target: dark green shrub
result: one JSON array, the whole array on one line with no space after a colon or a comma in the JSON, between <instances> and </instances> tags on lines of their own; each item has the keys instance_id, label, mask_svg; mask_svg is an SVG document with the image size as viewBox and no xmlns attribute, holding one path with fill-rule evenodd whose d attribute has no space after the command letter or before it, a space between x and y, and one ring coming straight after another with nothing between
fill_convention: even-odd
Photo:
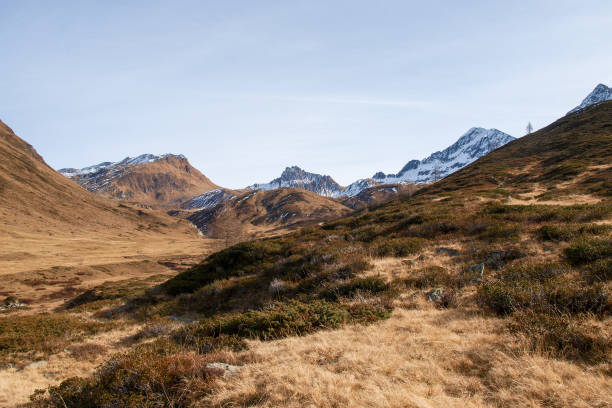
<instances>
[{"instance_id":1,"label":"dark green shrub","mask_svg":"<svg viewBox=\"0 0 612 408\"><path fill-rule=\"evenodd\" d=\"M569 272L570 270L568 265L560 263L547 263L537 264L523 263L521 264L515 264L508 267L499 274L500 279L503 281L523 281L546 282L551 279Z\"/></svg>"},{"instance_id":2,"label":"dark green shrub","mask_svg":"<svg viewBox=\"0 0 612 408\"><path fill-rule=\"evenodd\" d=\"M216 280L251 274L273 267L275 262L280 259L283 249L281 242L260 240L242 243L213 254L200 264L180 274L164 283L162 287L168 294L175 295L183 293L191 293Z\"/></svg>"},{"instance_id":3,"label":"dark green shrub","mask_svg":"<svg viewBox=\"0 0 612 408\"><path fill-rule=\"evenodd\" d=\"M28 353L32 352L49 353L55 353L62 350L70 343L81 339L88 335L92 335L101 331L113 328L114 324L90 321L67 314L55 313L57 314L46 314L19 316L13 315L0 318L0 357L13 353Z\"/></svg>"},{"instance_id":4,"label":"dark green shrub","mask_svg":"<svg viewBox=\"0 0 612 408\"><path fill-rule=\"evenodd\" d=\"M387 256L402 257L418 253L424 245L424 240L417 238L391 238L375 243L374 255L381 257Z\"/></svg>"},{"instance_id":5,"label":"dark green shrub","mask_svg":"<svg viewBox=\"0 0 612 408\"><path fill-rule=\"evenodd\" d=\"M609 312L611 306L608 293L603 286L589 286L585 287L577 283L558 278L543 282L536 282L528 280L512 281L505 281L499 280L487 282L478 288L477 300L480 305L499 315L507 315L521 310L530 309L547 313L558 312L575 314L580 313L600 313Z\"/></svg>"},{"instance_id":6,"label":"dark green shrub","mask_svg":"<svg viewBox=\"0 0 612 408\"><path fill-rule=\"evenodd\" d=\"M576 319L566 315L546 314L527 311L515 315L510 325L510 329L514 332L524 333L529 342L532 351L555 357L585 361L591 363L606 361L612 352L612 338L602 333L601 329L586 322L582 319Z\"/></svg>"},{"instance_id":7,"label":"dark green shrub","mask_svg":"<svg viewBox=\"0 0 612 408\"><path fill-rule=\"evenodd\" d=\"M586 280L591 283L598 282L607 282L612 280L612 258L605 259L600 259L588 265L584 274Z\"/></svg>"},{"instance_id":8,"label":"dark green shrub","mask_svg":"<svg viewBox=\"0 0 612 408\"><path fill-rule=\"evenodd\" d=\"M330 287L321 293L321 296L328 300L335 301L342 297L347 298L353 297L357 294L361 294L365 296L371 296L385 291L389 289L390 285L378 277L367 277L363 278L352 279L350 282Z\"/></svg>"},{"instance_id":9,"label":"dark green shrub","mask_svg":"<svg viewBox=\"0 0 612 408\"><path fill-rule=\"evenodd\" d=\"M516 239L520 232L520 228L516 225L509 224L495 223L496 224L489 225L481 232L478 234L480 239L491 241L496 240L509 240Z\"/></svg>"},{"instance_id":10,"label":"dark green shrub","mask_svg":"<svg viewBox=\"0 0 612 408\"><path fill-rule=\"evenodd\" d=\"M437 266L432 266L415 271L412 276L404 281L407 286L422 289L441 286L448 287L453 287L459 284L458 278L450 273L444 268Z\"/></svg>"},{"instance_id":11,"label":"dark green shrub","mask_svg":"<svg viewBox=\"0 0 612 408\"><path fill-rule=\"evenodd\" d=\"M565 249L565 255L569 262L576 265L593 262L605 258L612 257L612 240L581 239L573 243L569 247Z\"/></svg>"},{"instance_id":12,"label":"dark green shrub","mask_svg":"<svg viewBox=\"0 0 612 408\"><path fill-rule=\"evenodd\" d=\"M162 351L147 346L130 353L116 356L97 370L95 376L87 379L79 378L70 378L59 385L50 387L48 399L39 394L32 397L37 407L73 408L80 407L101 407L150 408L166 406L189 406L208 391L211 380L220 374L217 370L207 367L208 360L205 356L190 352L172 352L172 348Z\"/></svg>"},{"instance_id":13,"label":"dark green shrub","mask_svg":"<svg viewBox=\"0 0 612 408\"><path fill-rule=\"evenodd\" d=\"M347 310L339 305L323 301L315 301L311 303L304 303L296 301L290 301L286 303L276 302L269 307L261 310L254 310L243 313L236 313L203 320L178 331L174 337L179 343L193 341L193 339L235 335L239 337L267 340L285 337L292 335L301 335L325 328L335 328L348 321L350 316Z\"/></svg>"},{"instance_id":14,"label":"dark green shrub","mask_svg":"<svg viewBox=\"0 0 612 408\"><path fill-rule=\"evenodd\" d=\"M571 225L563 224L565 225L545 225L539 228L536 233L539 239L547 241L569 241L583 235L599 235L604 234L611 229L607 225L590 224L578 226L578 227Z\"/></svg>"}]
</instances>

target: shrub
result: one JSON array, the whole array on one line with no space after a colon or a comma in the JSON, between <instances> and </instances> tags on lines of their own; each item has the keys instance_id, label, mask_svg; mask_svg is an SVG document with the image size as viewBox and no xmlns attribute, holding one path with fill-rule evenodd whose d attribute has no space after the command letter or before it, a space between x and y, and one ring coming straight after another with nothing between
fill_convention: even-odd
<instances>
[{"instance_id":1,"label":"shrub","mask_svg":"<svg viewBox=\"0 0 612 408\"><path fill-rule=\"evenodd\" d=\"M337 300L342 297L349 298L359 294L365 295L365 296L377 294L385 291L389 289L391 286L381 279L376 277L367 277L363 278L358 278L346 283L338 285L328 288L320 294L321 296L329 300Z\"/></svg>"},{"instance_id":2,"label":"shrub","mask_svg":"<svg viewBox=\"0 0 612 408\"><path fill-rule=\"evenodd\" d=\"M442 235L448 234L456 232L460 229L459 225L453 222L445 221L434 221L420 224L413 229L410 235L412 235L423 238L432 239Z\"/></svg>"},{"instance_id":3,"label":"shrub","mask_svg":"<svg viewBox=\"0 0 612 408\"><path fill-rule=\"evenodd\" d=\"M437 266L431 266L414 272L413 276L405 280L405 284L410 287L421 289L440 286L452 287L457 286L459 282L458 278L450 273L444 268Z\"/></svg>"},{"instance_id":4,"label":"shrub","mask_svg":"<svg viewBox=\"0 0 612 408\"><path fill-rule=\"evenodd\" d=\"M576 265L593 262L605 258L612 257L612 240L580 239L565 249L565 255L569 262Z\"/></svg>"},{"instance_id":5,"label":"shrub","mask_svg":"<svg viewBox=\"0 0 612 408\"><path fill-rule=\"evenodd\" d=\"M106 353L107 349L106 347L100 344L92 343L86 343L82 344L72 345L68 347L68 349L73 357L78 360L94 361L100 356Z\"/></svg>"},{"instance_id":6,"label":"shrub","mask_svg":"<svg viewBox=\"0 0 612 408\"><path fill-rule=\"evenodd\" d=\"M570 225L545 225L539 228L536 233L539 239L547 241L569 241L583 235L600 235L606 233L610 229L607 225L588 224L577 227Z\"/></svg>"},{"instance_id":7,"label":"shrub","mask_svg":"<svg viewBox=\"0 0 612 408\"><path fill-rule=\"evenodd\" d=\"M0 357L15 353L56 353L63 349L72 342L81 340L88 335L92 335L106 329L113 328L114 324L89 321L70 315L58 313L54 314L47 314L20 316L6 316L0 319Z\"/></svg>"},{"instance_id":8,"label":"shrub","mask_svg":"<svg viewBox=\"0 0 612 408\"><path fill-rule=\"evenodd\" d=\"M605 259L600 259L588 265L584 275L587 281L591 283L596 282L606 282L612 280L612 258Z\"/></svg>"},{"instance_id":9,"label":"shrub","mask_svg":"<svg viewBox=\"0 0 612 408\"><path fill-rule=\"evenodd\" d=\"M236 313L203 320L178 331L174 337L179 341L187 341L200 338L218 337L222 335L261 339L266 340L285 337L292 335L303 335L319 329L330 328L335 328L348 321L350 316L346 309L338 305L322 301L317 301L310 303L304 303L294 300L286 303L276 302L269 307L261 310L253 310L243 313Z\"/></svg>"},{"instance_id":10,"label":"shrub","mask_svg":"<svg viewBox=\"0 0 612 408\"><path fill-rule=\"evenodd\" d=\"M262 240L242 243L213 254L200 264L180 274L164 283L162 287L168 294L175 295L194 292L200 288L216 280L256 273L263 269L270 268L280 258L283 248L279 242Z\"/></svg>"},{"instance_id":11,"label":"shrub","mask_svg":"<svg viewBox=\"0 0 612 408\"><path fill-rule=\"evenodd\" d=\"M487 282L478 288L477 297L478 303L499 315L507 315L519 311L527 309L537 310L545 313L558 312L575 314L580 313L601 313L610 311L609 295L603 286L594 286L584 287L577 283L561 279L551 279L543 283L528 280L510 281L504 281L500 280Z\"/></svg>"},{"instance_id":12,"label":"shrub","mask_svg":"<svg viewBox=\"0 0 612 408\"><path fill-rule=\"evenodd\" d=\"M515 239L519 235L520 231L519 227L517 225L497 223L489 225L479 234L479 238L485 240L499 240L501 239L506 240Z\"/></svg>"},{"instance_id":13,"label":"shrub","mask_svg":"<svg viewBox=\"0 0 612 408\"><path fill-rule=\"evenodd\" d=\"M556 263L552 263L532 264L528 263L516 264L508 267L499 274L501 280L506 282L511 281L523 281L546 282L551 279L569 272L570 270L568 265L561 263Z\"/></svg>"},{"instance_id":14,"label":"shrub","mask_svg":"<svg viewBox=\"0 0 612 408\"><path fill-rule=\"evenodd\" d=\"M32 397L38 407L124 407L128 408L145 407L149 408L165 406L188 406L206 393L212 379L220 374L217 370L207 367L207 357L191 352L163 353L151 348L141 348L136 351L123 355L118 355L97 370L93 378L71 378L57 386L49 387L49 399L39 394Z\"/></svg>"},{"instance_id":15,"label":"shrub","mask_svg":"<svg viewBox=\"0 0 612 408\"><path fill-rule=\"evenodd\" d=\"M565 315L552 315L528 311L515 315L510 325L511 331L524 333L530 344L531 350L537 352L556 357L585 361L591 363L606 361L612 352L612 338L603 333L600 328L590 324L582 319L575 319Z\"/></svg>"},{"instance_id":16,"label":"shrub","mask_svg":"<svg viewBox=\"0 0 612 408\"><path fill-rule=\"evenodd\" d=\"M381 257L388 256L401 257L411 255L417 253L424 245L424 240L417 238L394 238L384 240L375 244L374 255Z\"/></svg>"}]
</instances>

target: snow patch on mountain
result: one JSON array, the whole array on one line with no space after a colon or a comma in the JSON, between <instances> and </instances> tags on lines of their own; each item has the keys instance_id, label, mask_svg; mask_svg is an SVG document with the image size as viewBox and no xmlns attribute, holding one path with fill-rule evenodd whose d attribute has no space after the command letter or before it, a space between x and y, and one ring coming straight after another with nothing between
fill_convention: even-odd
<instances>
[{"instance_id":1,"label":"snow patch on mountain","mask_svg":"<svg viewBox=\"0 0 612 408\"><path fill-rule=\"evenodd\" d=\"M372 179L361 179L352 183L348 186L345 189L340 196L351 197L357 195L367 188L380 184L378 182Z\"/></svg>"},{"instance_id":2,"label":"snow patch on mountain","mask_svg":"<svg viewBox=\"0 0 612 408\"><path fill-rule=\"evenodd\" d=\"M594 104L609 100L612 100L612 88L609 87L603 84L598 84L594 89L582 102L582 103L567 113L568 114L574 113Z\"/></svg>"},{"instance_id":3,"label":"snow patch on mountain","mask_svg":"<svg viewBox=\"0 0 612 408\"><path fill-rule=\"evenodd\" d=\"M65 176L71 178L76 176L92 174L113 167L119 167L132 166L141 164L154 162L169 157L175 157L181 159L187 159L181 154L178 155L172 154L155 155L151 154L143 154L133 158L128 157L118 162L104 162L99 164L78 169L72 168L65 168L57 170Z\"/></svg>"},{"instance_id":4,"label":"snow patch on mountain","mask_svg":"<svg viewBox=\"0 0 612 408\"><path fill-rule=\"evenodd\" d=\"M186 209L200 209L213 207L218 204L234 198L235 196L229 192L223 189L214 189L203 194L195 197L187 201L181 205L181 208Z\"/></svg>"},{"instance_id":5,"label":"snow patch on mountain","mask_svg":"<svg viewBox=\"0 0 612 408\"><path fill-rule=\"evenodd\" d=\"M481 157L515 139L509 135L496 129L487 129L475 127L469 130L456 142L445 150L436 152L423 160L411 160L396 174L385 174L381 172L376 173L372 178L377 182L383 184L410 183L428 183L436 181L466 166Z\"/></svg>"},{"instance_id":6,"label":"snow patch on mountain","mask_svg":"<svg viewBox=\"0 0 612 408\"><path fill-rule=\"evenodd\" d=\"M285 168L281 176L267 183L259 184L254 184L246 188L253 190L262 190L266 191L284 187L289 188L299 188L311 191L323 196L330 197L338 197L343 194L344 188L340 185L328 175L321 175L308 172L296 166Z\"/></svg>"}]
</instances>

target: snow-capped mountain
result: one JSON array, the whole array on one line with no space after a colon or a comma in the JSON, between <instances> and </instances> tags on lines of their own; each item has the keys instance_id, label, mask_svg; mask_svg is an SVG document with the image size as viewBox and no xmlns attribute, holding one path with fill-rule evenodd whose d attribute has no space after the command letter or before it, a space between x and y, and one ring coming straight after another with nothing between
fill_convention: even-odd
<instances>
[{"instance_id":1,"label":"snow-capped mountain","mask_svg":"<svg viewBox=\"0 0 612 408\"><path fill-rule=\"evenodd\" d=\"M136 165L146 163L151 163L167 157L173 157L186 160L186 157L182 155L167 154L161 155L143 154L133 158L128 157L118 162L103 162L99 164L78 169L72 168L67 168L59 169L58 172L59 172L67 177L71 178L75 176L95 173L108 168L113 168L117 169L123 167Z\"/></svg>"},{"instance_id":2,"label":"snow-capped mountain","mask_svg":"<svg viewBox=\"0 0 612 408\"><path fill-rule=\"evenodd\" d=\"M133 158L129 156L118 162L105 162L80 169L70 168L59 169L60 173L76 182L89 191L109 198L135 201L143 204L157 206L167 206L180 204L186 200L209 191L218 187L191 165L185 156L181 155L167 154L162 155L144 154Z\"/></svg>"},{"instance_id":3,"label":"snow-capped mountain","mask_svg":"<svg viewBox=\"0 0 612 408\"><path fill-rule=\"evenodd\" d=\"M409 183L427 183L436 181L466 166L481 157L515 139L509 135L496 129L475 128L470 129L452 145L444 150L436 152L423 160L411 160L396 174L385 174L381 172L376 173L373 177L375 181L382 184Z\"/></svg>"},{"instance_id":4,"label":"snow-capped mountain","mask_svg":"<svg viewBox=\"0 0 612 408\"><path fill-rule=\"evenodd\" d=\"M570 114L583 109L591 105L605 101L612 100L612 88L609 87L603 84L598 84L590 94L583 100L581 104L576 107L567 113Z\"/></svg>"},{"instance_id":5,"label":"snow-capped mountain","mask_svg":"<svg viewBox=\"0 0 612 408\"><path fill-rule=\"evenodd\" d=\"M321 175L308 172L296 166L286 168L280 176L268 183L260 184L254 184L246 188L253 190L271 190L283 187L295 188L299 188L314 192L320 195L328 197L338 197L342 195L345 188L340 185L328 175Z\"/></svg>"},{"instance_id":6,"label":"snow-capped mountain","mask_svg":"<svg viewBox=\"0 0 612 408\"><path fill-rule=\"evenodd\" d=\"M235 197L235 194L225 189L218 188L207 192L191 199L181 204L181 208L189 210L190 209L197 209L213 207L218 204L233 198Z\"/></svg>"},{"instance_id":7,"label":"snow-capped mountain","mask_svg":"<svg viewBox=\"0 0 612 408\"><path fill-rule=\"evenodd\" d=\"M351 197L355 196L359 194L366 189L380 184L380 183L370 178L368 179L360 179L352 183L346 187L340 196L347 197Z\"/></svg>"}]
</instances>

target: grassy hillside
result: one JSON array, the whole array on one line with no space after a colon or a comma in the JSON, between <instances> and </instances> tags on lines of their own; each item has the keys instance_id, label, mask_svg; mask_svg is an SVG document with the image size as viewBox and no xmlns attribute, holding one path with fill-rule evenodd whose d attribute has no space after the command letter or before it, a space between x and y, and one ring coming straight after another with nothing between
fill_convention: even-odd
<instances>
[{"instance_id":1,"label":"grassy hillside","mask_svg":"<svg viewBox=\"0 0 612 408\"><path fill-rule=\"evenodd\" d=\"M191 225L183 220L171 217L164 213L141 208L101 197L87 191L49 167L30 145L14 134L8 126L0 121L0 220L0 276L25 271L50 268L59 265L89 265L124 261L128 256L154 254L158 256L190 247L202 248L201 240ZM14 288L3 288L1 292L11 292Z\"/></svg>"},{"instance_id":2,"label":"grassy hillside","mask_svg":"<svg viewBox=\"0 0 612 408\"><path fill-rule=\"evenodd\" d=\"M35 397L35 406L69 407L86 406L355 406L462 406L485 407L520 406L612 406L612 200L609 187L612 156L612 103L607 103L564 118L537 132L504 146L457 173L417 192L352 216L278 238L241 243L217 253L143 295L130 296L120 307L100 308L96 315L105 320L126 319L149 324L139 335L141 343L126 354L114 356L90 378L74 378Z\"/></svg>"},{"instance_id":3,"label":"grassy hillside","mask_svg":"<svg viewBox=\"0 0 612 408\"><path fill-rule=\"evenodd\" d=\"M204 233L213 237L224 238L229 232L237 242L239 237L245 237L288 229L307 224L312 224L336 218L350 213L351 209L332 199L306 190L290 188L283 188L267 191L249 191L221 203L213 207L197 211L189 215L188 219Z\"/></svg>"},{"instance_id":4,"label":"grassy hillside","mask_svg":"<svg viewBox=\"0 0 612 408\"><path fill-rule=\"evenodd\" d=\"M143 163L136 165L123 166L123 168L112 168L104 169L94 175L89 174L76 176L72 179L92 192L107 198L131 201L155 207L177 207L182 203L193 197L214 189L219 188L213 182L192 166L186 158L179 156L167 156L153 162Z\"/></svg>"}]
</instances>

